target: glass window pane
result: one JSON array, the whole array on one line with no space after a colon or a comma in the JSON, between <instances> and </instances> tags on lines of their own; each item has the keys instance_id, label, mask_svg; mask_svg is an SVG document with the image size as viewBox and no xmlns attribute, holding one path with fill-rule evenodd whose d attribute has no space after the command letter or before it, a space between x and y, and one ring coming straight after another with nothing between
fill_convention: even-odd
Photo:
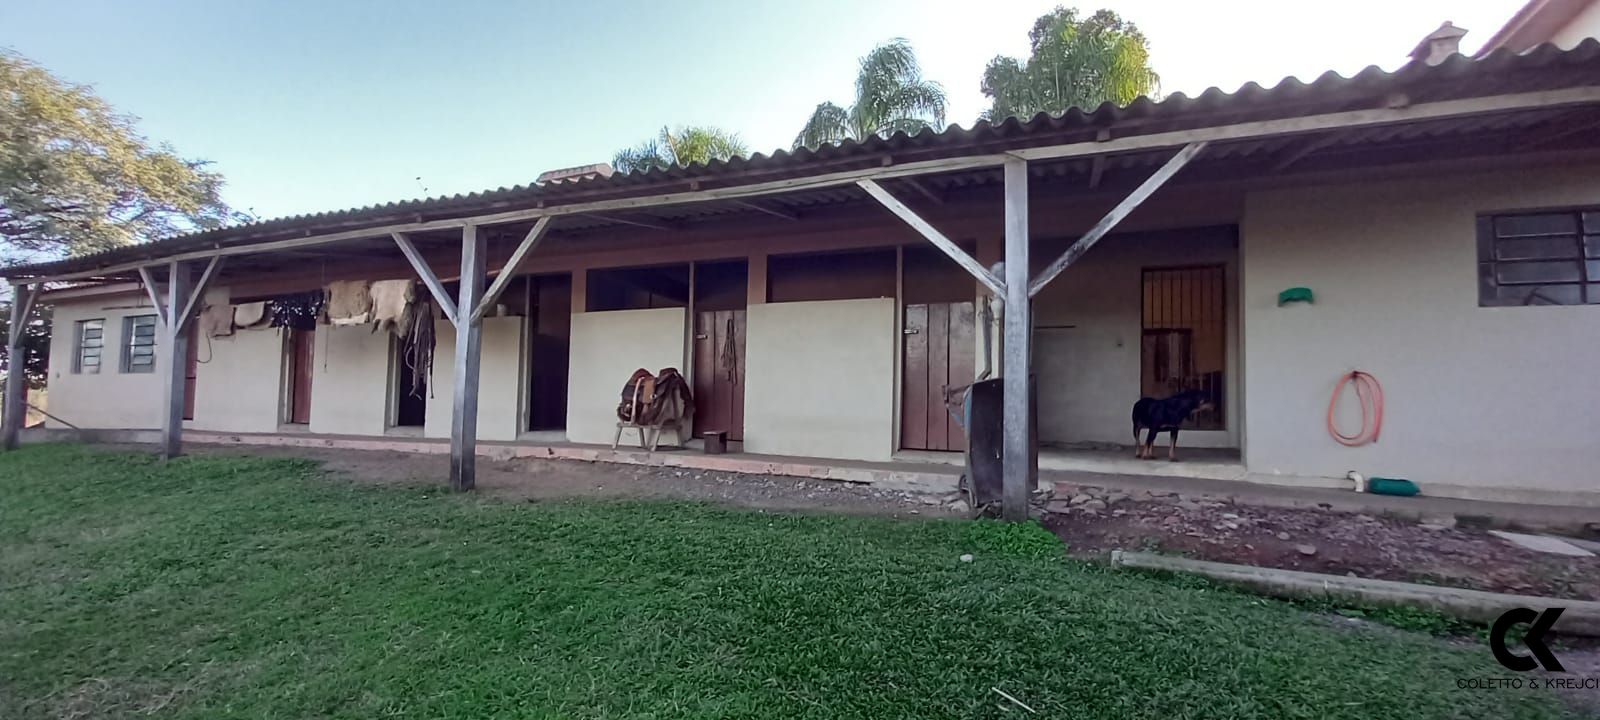
<instances>
[{"instance_id":1,"label":"glass window pane","mask_svg":"<svg viewBox=\"0 0 1600 720\"><path fill-rule=\"evenodd\" d=\"M1586 257L1593 258L1600 258L1600 235L1590 235L1585 238L1585 251Z\"/></svg>"},{"instance_id":2,"label":"glass window pane","mask_svg":"<svg viewBox=\"0 0 1600 720\"><path fill-rule=\"evenodd\" d=\"M1499 216L1495 221L1496 234L1502 237L1551 234L1576 234L1578 215L1570 212L1555 213Z\"/></svg>"},{"instance_id":3,"label":"glass window pane","mask_svg":"<svg viewBox=\"0 0 1600 720\"><path fill-rule=\"evenodd\" d=\"M1600 304L1600 283L1593 283L1588 286L1588 302L1591 304Z\"/></svg>"},{"instance_id":4,"label":"glass window pane","mask_svg":"<svg viewBox=\"0 0 1600 720\"><path fill-rule=\"evenodd\" d=\"M1592 211L1583 213L1583 223L1585 232L1592 233L1600 233L1600 211Z\"/></svg>"},{"instance_id":5,"label":"glass window pane","mask_svg":"<svg viewBox=\"0 0 1600 720\"><path fill-rule=\"evenodd\" d=\"M1580 265L1576 262L1519 262L1511 263L1496 263L1497 279L1500 284L1576 282L1580 280Z\"/></svg>"},{"instance_id":6,"label":"glass window pane","mask_svg":"<svg viewBox=\"0 0 1600 720\"><path fill-rule=\"evenodd\" d=\"M1496 259L1503 260L1561 258L1574 258L1578 252L1577 236L1553 236L1551 237L1539 237L1508 239L1498 240L1496 247Z\"/></svg>"},{"instance_id":7,"label":"glass window pane","mask_svg":"<svg viewBox=\"0 0 1600 720\"><path fill-rule=\"evenodd\" d=\"M1587 268L1587 280L1600 280L1600 260L1590 260L1586 262Z\"/></svg>"}]
</instances>

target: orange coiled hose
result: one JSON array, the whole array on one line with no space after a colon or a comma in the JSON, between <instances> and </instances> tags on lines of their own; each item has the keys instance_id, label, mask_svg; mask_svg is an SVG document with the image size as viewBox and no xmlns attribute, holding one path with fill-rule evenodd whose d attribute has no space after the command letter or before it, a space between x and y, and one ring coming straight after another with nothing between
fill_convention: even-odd
<instances>
[{"instance_id":1,"label":"orange coiled hose","mask_svg":"<svg viewBox=\"0 0 1600 720\"><path fill-rule=\"evenodd\" d=\"M1362 371L1352 371L1340 379L1333 392L1327 415L1328 431L1335 440L1346 446L1358 446L1377 442L1382 428L1384 408L1384 399L1381 385L1373 375ZM1346 384L1353 384L1361 409L1361 428L1355 435L1346 435L1339 430L1336 420L1338 406Z\"/></svg>"}]
</instances>

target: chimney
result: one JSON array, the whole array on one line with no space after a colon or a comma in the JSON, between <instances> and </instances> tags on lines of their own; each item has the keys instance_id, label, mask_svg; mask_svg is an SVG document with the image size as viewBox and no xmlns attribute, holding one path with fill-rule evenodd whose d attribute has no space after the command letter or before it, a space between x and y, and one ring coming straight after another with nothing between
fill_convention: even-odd
<instances>
[{"instance_id":1,"label":"chimney","mask_svg":"<svg viewBox=\"0 0 1600 720\"><path fill-rule=\"evenodd\" d=\"M597 178L608 178L615 172L609 163L592 164L551 170L541 173L535 181L539 184Z\"/></svg>"},{"instance_id":2,"label":"chimney","mask_svg":"<svg viewBox=\"0 0 1600 720\"><path fill-rule=\"evenodd\" d=\"M1428 35L1411 51L1410 56L1413 62L1420 62L1430 66L1437 65L1443 62L1452 55L1458 54L1461 38L1467 34L1466 30L1454 26L1452 22L1446 21L1437 29Z\"/></svg>"}]
</instances>

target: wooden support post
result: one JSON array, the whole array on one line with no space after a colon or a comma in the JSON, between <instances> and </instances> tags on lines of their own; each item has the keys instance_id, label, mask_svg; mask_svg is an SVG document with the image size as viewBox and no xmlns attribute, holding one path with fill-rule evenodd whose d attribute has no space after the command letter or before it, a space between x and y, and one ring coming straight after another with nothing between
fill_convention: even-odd
<instances>
[{"instance_id":1,"label":"wooden support post","mask_svg":"<svg viewBox=\"0 0 1600 720\"><path fill-rule=\"evenodd\" d=\"M486 238L477 225L466 225L463 230L459 291L456 307L463 309L456 326L451 444L450 488L456 491L472 490L475 485L475 463L481 345L481 319L474 318L470 311L479 305L485 274Z\"/></svg>"},{"instance_id":2,"label":"wooden support post","mask_svg":"<svg viewBox=\"0 0 1600 720\"><path fill-rule=\"evenodd\" d=\"M1028 517L1028 485L1033 472L1032 464L1030 414L1031 299L1028 290L1029 272L1029 236L1028 166L1025 160L1008 158L1004 166L1005 299L1004 313L1002 491L1002 517L1011 521L1022 521Z\"/></svg>"},{"instance_id":3,"label":"wooden support post","mask_svg":"<svg viewBox=\"0 0 1600 720\"><path fill-rule=\"evenodd\" d=\"M3 435L3 446L5 450L15 450L19 444L20 433L25 425L27 398L26 352L24 342L26 335L26 325L38 291L38 285L12 283L13 296L7 345L7 358L8 362L3 401L3 426L0 430Z\"/></svg>"},{"instance_id":4,"label":"wooden support post","mask_svg":"<svg viewBox=\"0 0 1600 720\"><path fill-rule=\"evenodd\" d=\"M166 340L163 381L165 406L162 415L161 458L170 460L182 455L183 416L185 407L187 355L191 323L184 313L189 304L192 284L192 267L188 262L169 262L169 276L167 284L166 322L162 329Z\"/></svg>"},{"instance_id":5,"label":"wooden support post","mask_svg":"<svg viewBox=\"0 0 1600 720\"><path fill-rule=\"evenodd\" d=\"M1152 195L1206 147L1207 142L1198 142L1187 145L1110 211L1033 280L1027 292L1028 298L1036 295L1063 271L1090 249L1129 214ZM1007 197L1008 207L1010 199L1009 193Z\"/></svg>"}]
</instances>

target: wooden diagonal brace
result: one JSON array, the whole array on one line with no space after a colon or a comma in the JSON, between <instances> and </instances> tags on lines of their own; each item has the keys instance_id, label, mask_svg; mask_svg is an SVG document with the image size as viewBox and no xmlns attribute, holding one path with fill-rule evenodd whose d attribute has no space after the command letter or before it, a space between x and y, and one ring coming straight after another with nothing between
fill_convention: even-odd
<instances>
[{"instance_id":1,"label":"wooden diagonal brace","mask_svg":"<svg viewBox=\"0 0 1600 720\"><path fill-rule=\"evenodd\" d=\"M539 218L505 264L472 313L469 322L478 323L507 287L527 257L540 243L552 218L547 216Z\"/></svg>"},{"instance_id":2,"label":"wooden diagonal brace","mask_svg":"<svg viewBox=\"0 0 1600 720\"><path fill-rule=\"evenodd\" d=\"M458 325L458 311L455 303L425 259L420 254L407 235L399 232L391 232L392 237L430 292L445 318L454 325Z\"/></svg>"},{"instance_id":3,"label":"wooden diagonal brace","mask_svg":"<svg viewBox=\"0 0 1600 720\"><path fill-rule=\"evenodd\" d=\"M155 309L159 323L164 327L168 324L165 305L160 296L160 292L156 285L148 266L140 266L138 270L143 286Z\"/></svg>"},{"instance_id":4,"label":"wooden diagonal brace","mask_svg":"<svg viewBox=\"0 0 1600 720\"><path fill-rule=\"evenodd\" d=\"M1006 294L1005 284L968 254L877 183L870 179L863 179L856 183L886 208L910 225L974 277L990 289L998 297L1004 298Z\"/></svg>"},{"instance_id":5,"label":"wooden diagonal brace","mask_svg":"<svg viewBox=\"0 0 1600 720\"><path fill-rule=\"evenodd\" d=\"M1196 142L1186 146L1110 211L1084 235L1071 245L1066 251L1039 274L1030 284L1028 295L1031 299L1070 265L1081 257L1128 215L1168 181L1206 147L1207 142Z\"/></svg>"}]
</instances>

